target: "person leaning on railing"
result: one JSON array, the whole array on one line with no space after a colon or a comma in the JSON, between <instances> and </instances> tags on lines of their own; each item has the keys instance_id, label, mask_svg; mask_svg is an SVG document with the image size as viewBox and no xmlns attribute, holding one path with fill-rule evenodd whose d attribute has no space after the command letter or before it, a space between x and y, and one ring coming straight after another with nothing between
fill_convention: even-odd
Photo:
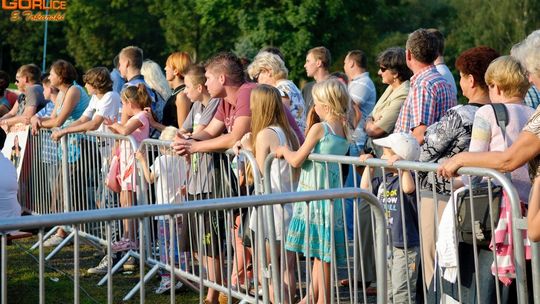
<instances>
[{"instance_id":1,"label":"person leaning on railing","mask_svg":"<svg viewBox=\"0 0 540 304\"><path fill-rule=\"evenodd\" d=\"M534 110L523 104L523 99L529 87L524 68L513 58L508 56L498 58L491 63L486 72L485 79L489 87L490 97L493 103L500 103L504 104L508 114L508 124L504 133L498 125L493 108L489 106L482 107L476 112L469 152L459 153L443 163L437 172L446 177L454 176L457 170L462 166L475 167L487 167L510 173L510 179L518 193L521 202L527 204L531 183L527 175L527 158L513 168L485 164L491 162L504 162L508 159L503 155L516 148L514 143L518 143L523 137L523 132L519 133L523 128L527 129L530 124L526 125ZM496 301L497 293L495 278L490 272L496 271L499 275L498 279L506 285L500 287L502 303L514 301L512 294L517 284L510 284L509 276L502 273L512 273L512 271L508 263L508 256L513 255L512 247L501 249L497 240L497 250L490 252L479 251L477 260L472 261L471 254L460 255L459 262L462 269L467 269L473 265L479 279L479 286L474 287L477 291L482 302L491 303ZM501 229L500 224L492 234L498 236L508 231ZM521 149L513 152L512 158L520 158ZM473 277L465 278L462 273L461 282L465 282L469 279L474 281ZM464 292L471 298L476 298L473 291L472 293ZM480 177L473 177L471 182L476 184ZM530 272L530 263L526 263L527 272ZM467 246L460 246L460 253ZM481 152L483 151L503 151L501 152ZM505 208L503 203L500 209ZM462 287L460 293L465 291ZM505 148L510 144L511 148ZM467 286L462 286L467 290Z\"/></svg>"},{"instance_id":2,"label":"person leaning on railing","mask_svg":"<svg viewBox=\"0 0 540 304\"><path fill-rule=\"evenodd\" d=\"M530 196L528 210L528 230L529 238L533 241L540 241L540 235L540 154L540 111L537 109L512 145L503 151L486 152L478 153L461 153L452 158L439 167L438 174L448 177L456 176L457 169L466 166L474 166L490 168L503 172L510 172L529 162L529 176L533 183L533 187ZM536 88L540 88L540 29L529 35L526 40L521 43L521 49L520 56L517 57L527 70L529 80Z\"/></svg>"}]
</instances>

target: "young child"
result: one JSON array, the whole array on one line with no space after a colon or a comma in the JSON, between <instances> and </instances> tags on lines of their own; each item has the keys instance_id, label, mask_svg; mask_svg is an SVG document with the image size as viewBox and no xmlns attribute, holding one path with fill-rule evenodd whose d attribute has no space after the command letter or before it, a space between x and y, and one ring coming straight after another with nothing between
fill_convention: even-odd
<instances>
[{"instance_id":1,"label":"young child","mask_svg":"<svg viewBox=\"0 0 540 304\"><path fill-rule=\"evenodd\" d=\"M259 170L264 168L265 158L279 146L287 145L297 151L299 142L288 121L285 113L286 109L282 102L279 90L272 86L266 85L260 85L251 92L250 107L252 112L251 133L247 133L235 146L236 152L240 148L254 152ZM288 192L292 191L292 184L296 185L298 175L293 173L296 180L291 180L290 168L286 161L276 159L272 162L270 175L272 193ZM277 266L279 270L284 269L283 277L284 295L282 303L293 303L296 286L294 273L295 257L294 253L287 251L286 256L287 264ZM287 234L292 213L292 204L283 205L273 205L275 234L278 248L280 243ZM256 233L257 229L257 211L253 210L248 227ZM270 284L270 297L272 303L276 303L272 286ZM263 235L267 235L267 229L263 229ZM265 221L263 227L268 226ZM267 257L269 263L270 256Z\"/></svg>"},{"instance_id":2,"label":"young child","mask_svg":"<svg viewBox=\"0 0 540 304\"><path fill-rule=\"evenodd\" d=\"M121 94L122 104L122 110L129 118L125 126L108 118L104 121L111 131L125 136L131 135L138 144L143 140L149 137L149 121L143 109L150 106L151 100L143 83L141 83L136 86L129 86L124 89ZM128 207L132 206L135 199L136 184L135 181L136 178L133 152L130 144L124 141L120 145L120 166L121 184L120 203L122 207ZM136 228L134 220L123 220L124 233L121 240L112 244L112 249L116 252L139 248L136 239Z\"/></svg>"},{"instance_id":3,"label":"young child","mask_svg":"<svg viewBox=\"0 0 540 304\"><path fill-rule=\"evenodd\" d=\"M394 169L386 169L387 174L383 177L377 177L370 180L374 169L364 170L361 182L361 188L373 192L384 207L388 225L391 231L389 234L392 258L388 262L388 303L415 303L415 295L417 275L417 268L419 260L419 237L416 192L414 176L407 170L401 170L401 186L399 179L398 171ZM386 159L390 165L399 160L417 161L420 155L420 145L411 133L394 133L386 137L373 140L374 144L383 147L382 159ZM360 155L360 160L364 161L374 156L370 154ZM410 282L411 294L409 299L407 282ZM405 222L406 236L403 231L403 220ZM403 202L400 201L400 192L403 192Z\"/></svg>"},{"instance_id":4,"label":"young child","mask_svg":"<svg viewBox=\"0 0 540 304\"><path fill-rule=\"evenodd\" d=\"M154 184L156 192L156 204L177 204L183 202L183 192L185 191L186 177L186 166L183 158L177 155L169 148L164 147L160 149L161 155L156 158L149 169L145 155L139 151L135 155L143 170L146 181L150 184ZM171 244L170 239L169 220L162 216L158 218L158 234L160 258L161 262L168 265L170 264L170 254ZM167 291L171 288L171 280L169 272L162 272L160 285L155 290L155 294L161 294ZM161 131L160 140L173 140L178 130L176 127L167 127ZM175 264L178 264L178 252L175 240L174 242L175 254L174 258ZM179 281L174 288L179 289L183 284ZM177 228L180 221L174 220ZM176 235L172 239L177 240Z\"/></svg>"},{"instance_id":5,"label":"young child","mask_svg":"<svg viewBox=\"0 0 540 304\"><path fill-rule=\"evenodd\" d=\"M321 121L312 125L308 132L304 144L296 151L292 151L286 146L281 146L275 149L276 157L284 157L289 164L296 168L302 166L298 191L306 191L340 187L339 164L310 161L305 162L310 153L341 155L345 155L348 149L347 110L349 102L349 96L346 88L339 80L329 79L314 85L312 93L314 100L314 108ZM345 242L341 200L329 201L329 200L309 202L309 212L306 203L295 203L285 246L287 250L298 252L306 254L309 246L310 258L314 258L311 287L313 299L316 303L330 303L330 269L332 257L332 245L335 245L335 261L345 261ZM310 225L309 230L309 243L305 243L308 216ZM331 228L334 232L334 244L331 243ZM331 215L331 205L333 205L333 222L330 221ZM303 298L302 303L307 300Z\"/></svg>"}]
</instances>

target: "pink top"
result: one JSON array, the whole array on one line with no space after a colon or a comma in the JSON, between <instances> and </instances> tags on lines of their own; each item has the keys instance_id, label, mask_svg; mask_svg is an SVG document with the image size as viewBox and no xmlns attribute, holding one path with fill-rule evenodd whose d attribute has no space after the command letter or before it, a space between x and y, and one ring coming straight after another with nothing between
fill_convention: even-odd
<instances>
[{"instance_id":1,"label":"pink top","mask_svg":"<svg viewBox=\"0 0 540 304\"><path fill-rule=\"evenodd\" d=\"M140 112L133 116L128 120L128 122L132 120L139 120L142 124L142 126L138 128L130 134L135 140L139 145L143 140L148 138L149 136L149 121L144 111L140 111Z\"/></svg>"},{"instance_id":2,"label":"pink top","mask_svg":"<svg viewBox=\"0 0 540 304\"><path fill-rule=\"evenodd\" d=\"M506 128L506 144L503 138L500 127L498 126L493 109L490 105L483 106L476 112L472 132L469 152L504 151L508 147L518 138L519 134L533 113L534 109L523 104L505 104L509 118ZM528 202L528 198L531 184L528 174L528 165L526 164L511 172L511 179L518 192L522 202Z\"/></svg>"}]
</instances>

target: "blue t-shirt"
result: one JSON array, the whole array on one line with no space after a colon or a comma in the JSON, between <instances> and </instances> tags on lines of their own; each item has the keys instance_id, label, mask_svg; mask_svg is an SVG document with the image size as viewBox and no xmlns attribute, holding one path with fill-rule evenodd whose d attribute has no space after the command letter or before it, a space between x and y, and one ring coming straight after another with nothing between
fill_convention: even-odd
<instances>
[{"instance_id":1,"label":"blue t-shirt","mask_svg":"<svg viewBox=\"0 0 540 304\"><path fill-rule=\"evenodd\" d=\"M377 177L372 180L373 194L377 196L385 211L385 216L392 231L392 242L394 247L405 248L404 244L402 220L402 213L401 208L403 207L407 237L408 248L419 246L419 236L416 191L410 194L403 194L404 203L401 203L399 180L398 176L391 173L386 174L386 194L384 187L382 177Z\"/></svg>"}]
</instances>

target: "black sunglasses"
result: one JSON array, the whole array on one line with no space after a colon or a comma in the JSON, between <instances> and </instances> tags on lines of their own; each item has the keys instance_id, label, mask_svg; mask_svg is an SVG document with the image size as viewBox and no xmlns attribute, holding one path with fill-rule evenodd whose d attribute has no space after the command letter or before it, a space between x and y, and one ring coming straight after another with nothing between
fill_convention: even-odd
<instances>
[{"instance_id":1,"label":"black sunglasses","mask_svg":"<svg viewBox=\"0 0 540 304\"><path fill-rule=\"evenodd\" d=\"M386 67L380 66L379 68L381 72L385 72L388 68Z\"/></svg>"}]
</instances>

